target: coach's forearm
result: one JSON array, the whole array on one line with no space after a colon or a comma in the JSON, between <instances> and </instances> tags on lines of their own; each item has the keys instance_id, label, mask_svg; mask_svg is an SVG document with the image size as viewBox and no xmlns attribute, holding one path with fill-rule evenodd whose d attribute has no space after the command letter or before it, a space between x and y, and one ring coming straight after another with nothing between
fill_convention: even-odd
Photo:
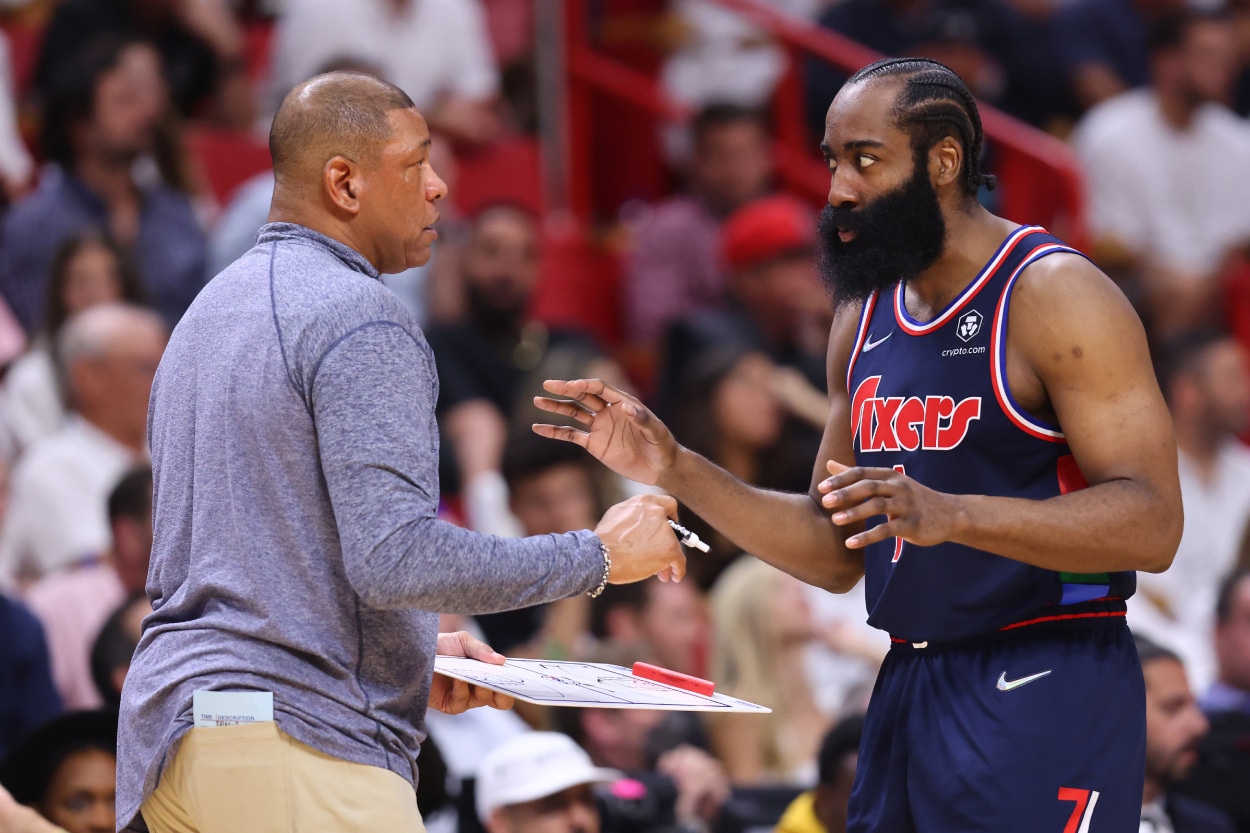
<instances>
[{"instance_id":1,"label":"coach's forearm","mask_svg":"<svg viewBox=\"0 0 1250 833\"><path fill-rule=\"evenodd\" d=\"M1106 572L1126 570L1161 572L1170 566L1181 537L1182 514L1179 502L1174 505L1147 484L1131 480L1113 480L1069 494L1040 501L969 495L951 496L954 506L952 541L1046 569L1068 572Z\"/></svg>"},{"instance_id":2,"label":"coach's forearm","mask_svg":"<svg viewBox=\"0 0 1250 833\"><path fill-rule=\"evenodd\" d=\"M863 575L863 553L846 549L845 536L856 530L845 531L835 527L811 495L771 491L751 486L692 451L682 448L673 466L658 484L745 551L807 583L840 593L849 591Z\"/></svg>"}]
</instances>

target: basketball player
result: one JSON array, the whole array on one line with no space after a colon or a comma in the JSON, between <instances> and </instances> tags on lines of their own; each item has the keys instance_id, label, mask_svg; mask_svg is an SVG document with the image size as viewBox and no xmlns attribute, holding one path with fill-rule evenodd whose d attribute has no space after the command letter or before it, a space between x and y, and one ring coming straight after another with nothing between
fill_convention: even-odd
<instances>
[{"instance_id":1,"label":"basketball player","mask_svg":"<svg viewBox=\"0 0 1250 833\"><path fill-rule=\"evenodd\" d=\"M865 576L869 622L893 636L869 708L848 829L857 832L1130 833L1137 830L1144 761L1144 694L1141 670L1123 615L1136 570L1161 571L1169 567L1182 527L1175 446L1168 414L1153 375L1142 326L1123 295L1090 262L1039 227L1014 225L980 207L982 131L975 103L962 81L945 66L922 59L889 59L866 67L851 78L830 105L823 144L832 180L821 226L828 254L822 270L838 306L827 353L831 410L809 496L755 490L682 447L639 401L595 380L549 381L547 391L576 401L539 398L541 409L577 418L581 427L535 426L539 434L578 443L623 475L664 488L749 552L813 584L843 593Z\"/></svg>"}]
</instances>

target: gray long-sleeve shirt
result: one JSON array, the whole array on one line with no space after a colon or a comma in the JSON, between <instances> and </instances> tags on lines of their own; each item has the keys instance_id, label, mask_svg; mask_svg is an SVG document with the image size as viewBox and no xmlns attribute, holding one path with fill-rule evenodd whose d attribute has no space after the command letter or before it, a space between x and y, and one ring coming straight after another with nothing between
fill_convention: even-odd
<instances>
[{"instance_id":1,"label":"gray long-sleeve shirt","mask_svg":"<svg viewBox=\"0 0 1250 833\"><path fill-rule=\"evenodd\" d=\"M590 531L513 540L482 536L437 519L437 379L433 357L413 318L360 253L299 225L271 224L262 229L256 247L209 283L173 333L154 383L148 427L155 475L155 537L147 590L153 605L124 688L119 741L117 811L119 829L143 830L135 816L191 722L192 694L196 689L273 691L275 720L289 735L334 757L387 768L414 782L433 661L438 612L483 613L541 603L591 589L603 575L598 540Z\"/></svg>"}]
</instances>

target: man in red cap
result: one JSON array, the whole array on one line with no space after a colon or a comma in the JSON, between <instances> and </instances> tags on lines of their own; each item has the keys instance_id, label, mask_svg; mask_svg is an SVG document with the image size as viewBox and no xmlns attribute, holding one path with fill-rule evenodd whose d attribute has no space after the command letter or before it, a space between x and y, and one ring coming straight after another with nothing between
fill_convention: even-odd
<instances>
[{"instance_id":1,"label":"man in red cap","mask_svg":"<svg viewBox=\"0 0 1250 833\"><path fill-rule=\"evenodd\" d=\"M667 333L660 380L660 400L668 404L678 390L686 368L708 350L728 343L743 344L768 354L778 365L798 372L782 375L783 400L799 416L811 415L819 425L823 425L824 350L830 323L830 305L816 270L817 239L814 222L815 212L805 203L789 195L771 195L751 201L732 214L721 229L720 250L728 278L728 303L725 309L699 311L676 322Z\"/></svg>"}]
</instances>

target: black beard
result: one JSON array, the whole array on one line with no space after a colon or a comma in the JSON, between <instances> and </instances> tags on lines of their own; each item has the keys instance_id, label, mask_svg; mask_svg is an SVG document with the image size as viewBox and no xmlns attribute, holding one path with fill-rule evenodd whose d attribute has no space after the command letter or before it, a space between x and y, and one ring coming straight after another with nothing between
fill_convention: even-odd
<instances>
[{"instance_id":1,"label":"black beard","mask_svg":"<svg viewBox=\"0 0 1250 833\"><path fill-rule=\"evenodd\" d=\"M819 269L823 282L836 307L864 301L875 292L884 291L899 282L912 279L934 263L944 250L946 227L936 192L923 165L918 162L911 178L900 187L856 208L826 206L821 214L818 228L821 245ZM852 240L844 243L838 236L839 229L856 232Z\"/></svg>"}]
</instances>

